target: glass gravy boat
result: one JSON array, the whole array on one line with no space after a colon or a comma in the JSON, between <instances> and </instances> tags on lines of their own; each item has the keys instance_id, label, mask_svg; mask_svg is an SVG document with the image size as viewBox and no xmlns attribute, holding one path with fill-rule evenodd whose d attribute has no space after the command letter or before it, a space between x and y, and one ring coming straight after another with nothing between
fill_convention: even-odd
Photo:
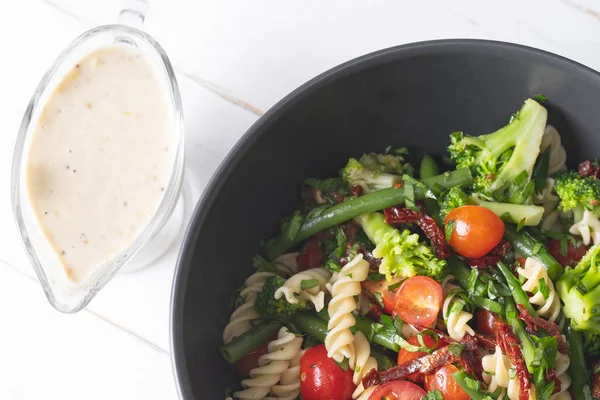
<instances>
[{"instance_id":1,"label":"glass gravy boat","mask_svg":"<svg viewBox=\"0 0 600 400\"><path fill-rule=\"evenodd\" d=\"M117 24L96 27L80 35L63 51L43 77L32 97L22 120L15 148L12 167L12 204L17 226L28 256L49 301L57 310L67 313L77 312L86 306L89 302L135 254L153 239L152 247L156 247L157 235L168 221L178 203L183 182L184 160L184 138L182 106L178 87L173 68L164 50L153 38L135 26L141 27L145 16L146 2L141 0L126 1ZM146 57L160 81L169 111L173 153L170 177L164 188L164 194L153 216L129 246L115 254L82 280L75 282L69 279L55 249L45 235L33 209L27 188L27 170L28 152L37 121L47 102L69 70L88 54L97 49L115 45L134 47Z\"/></svg>"}]
</instances>

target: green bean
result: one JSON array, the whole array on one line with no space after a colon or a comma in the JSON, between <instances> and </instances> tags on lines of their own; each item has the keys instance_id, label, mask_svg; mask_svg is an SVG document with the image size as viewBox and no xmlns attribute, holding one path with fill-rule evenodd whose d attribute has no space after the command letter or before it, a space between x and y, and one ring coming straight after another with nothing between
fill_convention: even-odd
<instances>
[{"instance_id":1,"label":"green bean","mask_svg":"<svg viewBox=\"0 0 600 400\"><path fill-rule=\"evenodd\" d=\"M569 324L566 334L569 345L570 361L569 374L571 378L574 398L576 400L591 400L589 379L587 367L585 360L585 356L582 336L581 332L574 330Z\"/></svg>"},{"instance_id":2,"label":"green bean","mask_svg":"<svg viewBox=\"0 0 600 400\"><path fill-rule=\"evenodd\" d=\"M452 256L447 259L447 265L449 269L450 274L454 276L456 281L463 289L468 290L469 286L469 282L472 270L462 262L457 256ZM481 279L481 277L479 277L476 282L473 294L479 296L484 296L487 292L487 286Z\"/></svg>"},{"instance_id":3,"label":"green bean","mask_svg":"<svg viewBox=\"0 0 600 400\"><path fill-rule=\"evenodd\" d=\"M225 360L230 363L234 363L263 344L281 328L283 324L276 320L268 320L256 325L240 336L235 338L230 342L222 346L219 351Z\"/></svg>"},{"instance_id":4,"label":"green bean","mask_svg":"<svg viewBox=\"0 0 600 400\"><path fill-rule=\"evenodd\" d=\"M292 246L323 230L347 221L364 213L372 212L403 203L405 199L405 187L383 189L358 197L353 197L346 200L325 210L317 216L304 220L295 238L291 241L281 236L275 238L270 241L266 249L267 258L273 260L282 254ZM439 186L446 188L469 185L472 181L472 177L468 168L462 168L454 171L438 175L421 180L427 187L431 188ZM426 195L419 186L414 186L414 198L421 201Z\"/></svg>"},{"instance_id":5,"label":"green bean","mask_svg":"<svg viewBox=\"0 0 600 400\"><path fill-rule=\"evenodd\" d=\"M526 293L523 289L521 284L509 269L508 269L502 262L498 263L498 268L504 277L512 294L512 296L515 302L525 308L532 317L537 317L536 313L532 306Z\"/></svg>"},{"instance_id":6,"label":"green bean","mask_svg":"<svg viewBox=\"0 0 600 400\"><path fill-rule=\"evenodd\" d=\"M512 244L514 250L517 251L526 257L532 257L539 261L546 269L551 280L556 281L563 274L563 268L549 252L547 248L525 229L518 232L514 226L507 224L505 231L504 238Z\"/></svg>"},{"instance_id":7,"label":"green bean","mask_svg":"<svg viewBox=\"0 0 600 400\"><path fill-rule=\"evenodd\" d=\"M436 162L431 156L426 154L422 159L420 165L420 179L429 178L439 174L439 168Z\"/></svg>"},{"instance_id":8,"label":"green bean","mask_svg":"<svg viewBox=\"0 0 600 400\"><path fill-rule=\"evenodd\" d=\"M487 310L496 314L502 315L504 311L503 305L497 302L481 296L472 296L471 298L475 306L479 308L483 308Z\"/></svg>"}]
</instances>

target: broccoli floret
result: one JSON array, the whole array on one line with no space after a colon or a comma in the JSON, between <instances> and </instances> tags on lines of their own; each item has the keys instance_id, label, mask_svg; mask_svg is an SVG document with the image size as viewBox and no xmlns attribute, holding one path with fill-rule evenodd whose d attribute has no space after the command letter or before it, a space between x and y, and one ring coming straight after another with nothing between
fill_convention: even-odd
<instances>
[{"instance_id":1,"label":"broccoli floret","mask_svg":"<svg viewBox=\"0 0 600 400\"><path fill-rule=\"evenodd\" d=\"M557 173L554 177L555 184L554 188L560 199L559 209L563 211L568 211L573 210L576 215L575 217L578 221L577 214L582 214L584 210L588 210L600 217L600 181L593 176L583 178L577 171L570 170Z\"/></svg>"},{"instance_id":2,"label":"broccoli floret","mask_svg":"<svg viewBox=\"0 0 600 400\"><path fill-rule=\"evenodd\" d=\"M460 167L469 167L474 177L473 190L488 199L500 202L520 204L526 203L533 193L535 184L531 179L533 169L540 150L541 139L546 125L547 110L534 100L528 99L519 111L507 125L495 132L477 137L466 135L461 132L455 132L451 134L451 143L448 149L452 160Z\"/></svg>"},{"instance_id":3,"label":"broccoli floret","mask_svg":"<svg viewBox=\"0 0 600 400\"><path fill-rule=\"evenodd\" d=\"M282 286L286 280L279 276L275 275L267 278L263 287L259 293L258 293L255 305L255 309L262 317L269 318L288 318L298 311L306 308L306 302L304 299L298 298L298 304L291 304L287 302L285 296L275 300L275 291Z\"/></svg>"},{"instance_id":4,"label":"broccoli floret","mask_svg":"<svg viewBox=\"0 0 600 400\"><path fill-rule=\"evenodd\" d=\"M439 197L438 201L440 209L440 215L443 221L450 212L456 208L469 204L469 197L460 187L455 187L445 192Z\"/></svg>"},{"instance_id":5,"label":"broccoli floret","mask_svg":"<svg viewBox=\"0 0 600 400\"><path fill-rule=\"evenodd\" d=\"M589 356L596 356L600 355L600 335L589 332L584 332L583 335L584 341L585 353Z\"/></svg>"},{"instance_id":6,"label":"broccoli floret","mask_svg":"<svg viewBox=\"0 0 600 400\"><path fill-rule=\"evenodd\" d=\"M438 280L442 279L445 273L446 261L436 258L427 244L419 242L419 234L411 234L409 230L400 231L385 223L385 218L383 214L375 212L361 215L355 219L362 227L370 241L374 243L375 247L372 253L376 257L381 259L379 270L380 274L385 274L388 281L395 277L409 277L417 275L429 276Z\"/></svg>"},{"instance_id":7,"label":"broccoli floret","mask_svg":"<svg viewBox=\"0 0 600 400\"><path fill-rule=\"evenodd\" d=\"M564 274L556 284L556 288L559 295L564 304L563 311L566 317L571 318L571 325L574 329L596 334L600 334L600 244L590 248L574 268L569 267L565 268Z\"/></svg>"},{"instance_id":8,"label":"broccoli floret","mask_svg":"<svg viewBox=\"0 0 600 400\"><path fill-rule=\"evenodd\" d=\"M386 188L392 187L396 184L401 182L403 175L414 176L414 169L410 164L405 162L404 158L400 153L392 154L381 154L371 153L369 154L364 154L359 160L351 158L341 172L341 176L349 186L360 185L366 194L367 193Z\"/></svg>"}]
</instances>

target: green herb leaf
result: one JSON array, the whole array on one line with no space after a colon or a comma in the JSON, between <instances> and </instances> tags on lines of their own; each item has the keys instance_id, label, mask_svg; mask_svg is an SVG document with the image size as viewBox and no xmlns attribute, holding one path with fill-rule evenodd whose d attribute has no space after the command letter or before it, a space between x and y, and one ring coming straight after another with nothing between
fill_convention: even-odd
<instances>
[{"instance_id":1,"label":"green herb leaf","mask_svg":"<svg viewBox=\"0 0 600 400\"><path fill-rule=\"evenodd\" d=\"M516 368L514 367L510 367L508 373L509 371L509 379L513 379L517 377Z\"/></svg>"},{"instance_id":2,"label":"green herb leaf","mask_svg":"<svg viewBox=\"0 0 600 400\"><path fill-rule=\"evenodd\" d=\"M386 278L384 274L376 273L369 273L366 279L368 281L380 281Z\"/></svg>"},{"instance_id":3,"label":"green herb leaf","mask_svg":"<svg viewBox=\"0 0 600 400\"><path fill-rule=\"evenodd\" d=\"M451 220L447 222L445 226L445 238L447 243L449 243L451 239L455 224L455 220Z\"/></svg>"},{"instance_id":4,"label":"green herb leaf","mask_svg":"<svg viewBox=\"0 0 600 400\"><path fill-rule=\"evenodd\" d=\"M302 290L307 290L315 287L318 286L318 280L316 279L310 279L306 280L302 280L300 283L300 286Z\"/></svg>"},{"instance_id":5,"label":"green herb leaf","mask_svg":"<svg viewBox=\"0 0 600 400\"><path fill-rule=\"evenodd\" d=\"M480 390L480 387L481 385L479 381L475 379L468 377L467 376L464 380L467 387L472 390Z\"/></svg>"},{"instance_id":6,"label":"green herb leaf","mask_svg":"<svg viewBox=\"0 0 600 400\"><path fill-rule=\"evenodd\" d=\"M392 291L400 287L400 285L405 281L403 280L401 281L400 281L391 285L388 285L388 291Z\"/></svg>"},{"instance_id":7,"label":"green herb leaf","mask_svg":"<svg viewBox=\"0 0 600 400\"><path fill-rule=\"evenodd\" d=\"M567 236L563 236L560 240L560 251L559 249L560 254L564 257L567 257L568 255L568 245Z\"/></svg>"},{"instance_id":8,"label":"green herb leaf","mask_svg":"<svg viewBox=\"0 0 600 400\"><path fill-rule=\"evenodd\" d=\"M278 271L276 264L273 262L268 261L263 257L259 255L255 255L257 256L254 256L252 261L254 268L255 268L260 272L268 272L280 275L282 274Z\"/></svg>"},{"instance_id":9,"label":"green herb leaf","mask_svg":"<svg viewBox=\"0 0 600 400\"><path fill-rule=\"evenodd\" d=\"M457 343L451 343L448 347L448 351L455 355L456 356L460 356L460 355L462 352L464 347L461 345Z\"/></svg>"},{"instance_id":10,"label":"green herb leaf","mask_svg":"<svg viewBox=\"0 0 600 400\"><path fill-rule=\"evenodd\" d=\"M539 157L534 167L532 177L535 183L535 192L540 193L545 186L549 171L550 155L550 150L549 148L542 152Z\"/></svg>"},{"instance_id":11,"label":"green herb leaf","mask_svg":"<svg viewBox=\"0 0 600 400\"><path fill-rule=\"evenodd\" d=\"M443 397L440 391L438 390L434 390L426 393L427 394L420 399L422 400L443 400Z\"/></svg>"},{"instance_id":12,"label":"green herb leaf","mask_svg":"<svg viewBox=\"0 0 600 400\"><path fill-rule=\"evenodd\" d=\"M282 225L282 231L283 235L288 241L293 242L297 235L299 231L303 221L303 217L299 211L295 211L289 220L285 221Z\"/></svg>"},{"instance_id":13,"label":"green herb leaf","mask_svg":"<svg viewBox=\"0 0 600 400\"><path fill-rule=\"evenodd\" d=\"M475 268L471 269L471 270L468 282L468 292L469 296L473 296L475 292L475 289L478 277L478 270Z\"/></svg>"},{"instance_id":14,"label":"green herb leaf","mask_svg":"<svg viewBox=\"0 0 600 400\"><path fill-rule=\"evenodd\" d=\"M548 99L548 97L543 94L537 94L531 97L533 98L531 99L535 100L540 103L546 102Z\"/></svg>"},{"instance_id":15,"label":"green herb leaf","mask_svg":"<svg viewBox=\"0 0 600 400\"><path fill-rule=\"evenodd\" d=\"M524 218L522 218L519 222L517 226L517 232L521 231L521 230L524 226L526 219Z\"/></svg>"},{"instance_id":16,"label":"green herb leaf","mask_svg":"<svg viewBox=\"0 0 600 400\"><path fill-rule=\"evenodd\" d=\"M378 292L373 292L372 294L373 296L376 300L381 308L384 308L385 306L383 301L382 294Z\"/></svg>"},{"instance_id":17,"label":"green herb leaf","mask_svg":"<svg viewBox=\"0 0 600 400\"><path fill-rule=\"evenodd\" d=\"M410 183L406 183L405 181L404 187L405 199L405 203L406 207L416 211L417 208L415 203L414 192L414 188L412 184Z\"/></svg>"},{"instance_id":18,"label":"green herb leaf","mask_svg":"<svg viewBox=\"0 0 600 400\"><path fill-rule=\"evenodd\" d=\"M544 278L540 278L539 280L538 289L542 294L544 298L544 300L548 300L548 299L550 295L550 290Z\"/></svg>"}]
</instances>

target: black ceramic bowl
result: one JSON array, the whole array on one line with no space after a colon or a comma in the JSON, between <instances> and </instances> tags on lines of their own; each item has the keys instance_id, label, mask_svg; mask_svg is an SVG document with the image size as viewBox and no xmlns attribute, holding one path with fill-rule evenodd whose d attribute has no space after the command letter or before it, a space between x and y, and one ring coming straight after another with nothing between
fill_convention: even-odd
<instances>
[{"instance_id":1,"label":"black ceramic bowl","mask_svg":"<svg viewBox=\"0 0 600 400\"><path fill-rule=\"evenodd\" d=\"M488 133L505 124L510 114L519 109L524 99L540 92L548 96L549 121L562 135L564 145L572 161L597 157L600 151L600 74L574 62L546 52L506 43L468 40L445 40L406 45L377 52L346 63L323 74L299 88L276 105L251 128L228 155L211 182L197 208L181 253L173 287L172 308L172 351L179 390L183 399L223 399L225 388L237 386L240 379L234 368L221 359L218 349L222 342L222 331L230 315L229 302L231 294L252 271L251 257L260 251L259 242L277 233L280 219L295 209L299 202L299 189L305 177L329 177L334 175L350 156L358 156L365 152L381 151L387 146L408 146L417 157L424 152L444 154L450 132L459 129L471 134Z\"/></svg>"}]
</instances>

